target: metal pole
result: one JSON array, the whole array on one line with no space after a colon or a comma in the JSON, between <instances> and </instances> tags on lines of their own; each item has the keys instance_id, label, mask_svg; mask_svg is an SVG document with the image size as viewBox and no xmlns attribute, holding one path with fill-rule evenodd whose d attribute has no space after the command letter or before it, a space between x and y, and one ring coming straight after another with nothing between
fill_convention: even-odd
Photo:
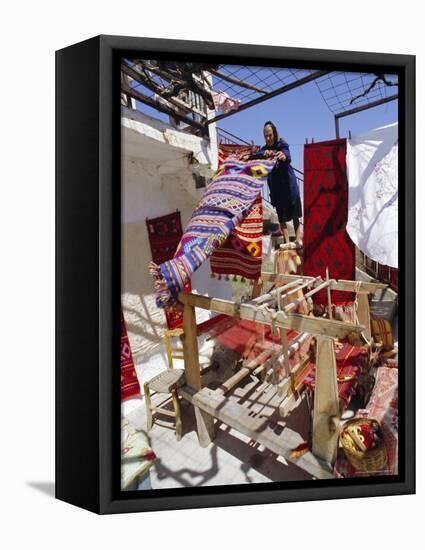
<instances>
[{"instance_id":1,"label":"metal pole","mask_svg":"<svg viewBox=\"0 0 425 550\"><path fill-rule=\"evenodd\" d=\"M260 97L243 104L236 110L234 110L228 113L224 113L213 118L207 121L207 124L210 124L219 120L221 120L229 116L231 116L260 103L303 85L307 83L315 80L329 73L331 71L317 71L307 76L275 90Z\"/></svg>"},{"instance_id":2,"label":"metal pole","mask_svg":"<svg viewBox=\"0 0 425 550\"><path fill-rule=\"evenodd\" d=\"M368 104L335 114L335 118L340 118L363 111L398 99L398 94L394 94L396 95L389 96L385 98L372 102L368 103Z\"/></svg>"},{"instance_id":3,"label":"metal pole","mask_svg":"<svg viewBox=\"0 0 425 550\"><path fill-rule=\"evenodd\" d=\"M335 121L335 134L337 139L341 138L340 137L339 126L339 118L335 115L334 119Z\"/></svg>"}]
</instances>

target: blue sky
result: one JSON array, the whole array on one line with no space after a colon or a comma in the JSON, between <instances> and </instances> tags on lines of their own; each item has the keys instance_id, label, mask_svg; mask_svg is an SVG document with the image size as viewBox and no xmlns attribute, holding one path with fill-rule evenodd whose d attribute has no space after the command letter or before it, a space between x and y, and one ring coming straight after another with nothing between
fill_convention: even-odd
<instances>
[{"instance_id":1,"label":"blue sky","mask_svg":"<svg viewBox=\"0 0 425 550\"><path fill-rule=\"evenodd\" d=\"M219 121L217 125L248 142L252 140L260 146L264 143L262 131L265 120L272 120L276 125L280 135L288 141L291 152L293 166L303 171L303 148L307 137L310 142L313 137L316 142L335 138L334 116L327 106L320 93L314 81L228 117ZM398 101L393 101L383 105L340 119L340 137L347 137L350 129L352 136L357 135L398 121ZM138 103L138 108L153 117L168 121L168 116L154 109ZM397 93L395 89L389 93ZM350 75L359 73L346 73Z\"/></svg>"},{"instance_id":2,"label":"blue sky","mask_svg":"<svg viewBox=\"0 0 425 550\"><path fill-rule=\"evenodd\" d=\"M279 134L287 140L290 146L293 166L303 171L303 148L306 138L321 141L335 138L335 132L334 117L322 98L315 83L312 82L233 115L218 122L218 126L249 142L253 139L256 144L262 145L264 141L262 133L264 122L271 119L278 128ZM386 104L340 119L340 137L347 137L350 129L352 136L360 134L372 129L396 122L398 118L398 101L393 101Z\"/></svg>"}]
</instances>

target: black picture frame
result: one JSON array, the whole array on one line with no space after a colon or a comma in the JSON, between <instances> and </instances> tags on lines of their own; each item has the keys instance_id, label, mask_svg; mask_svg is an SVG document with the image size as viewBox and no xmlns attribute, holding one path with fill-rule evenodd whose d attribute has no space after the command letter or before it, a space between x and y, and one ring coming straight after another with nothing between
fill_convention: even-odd
<instances>
[{"instance_id":1,"label":"black picture frame","mask_svg":"<svg viewBox=\"0 0 425 550\"><path fill-rule=\"evenodd\" d=\"M100 514L203 507L406 494L415 493L415 132L415 56L339 51L112 36L98 36L56 52L56 498ZM309 68L394 73L399 75L399 121L400 143L399 180L405 183L400 187L399 214L400 302L399 306L400 374L400 473L396 476L341 480L198 488L122 493L119 488L120 444L119 350L120 288L120 143L119 60L121 55L142 52L158 57L213 59L234 63L244 62L254 65L283 64Z\"/></svg>"}]
</instances>

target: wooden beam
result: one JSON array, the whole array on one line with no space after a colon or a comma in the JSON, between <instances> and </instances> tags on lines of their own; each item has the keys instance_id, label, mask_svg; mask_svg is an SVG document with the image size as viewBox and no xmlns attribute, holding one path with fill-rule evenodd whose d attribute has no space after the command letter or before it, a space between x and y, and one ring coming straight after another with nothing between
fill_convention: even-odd
<instances>
[{"instance_id":1,"label":"wooden beam","mask_svg":"<svg viewBox=\"0 0 425 550\"><path fill-rule=\"evenodd\" d=\"M123 93L149 106L173 117L180 121L192 126L199 130L205 132L206 128L203 124L199 123L192 119L181 115L173 109L165 106L158 101L143 94L137 90L133 89L126 85L122 85L121 89Z\"/></svg>"},{"instance_id":2,"label":"wooden beam","mask_svg":"<svg viewBox=\"0 0 425 550\"><path fill-rule=\"evenodd\" d=\"M387 288L389 285L382 283L373 283L361 281L357 281L339 280L331 279L331 284L330 286L331 290L336 290L349 292L372 293L372 294L378 290ZM290 282L296 279L301 279L304 281L313 280L314 277L307 276L280 274L269 272L262 272L261 276L264 281L273 282L277 281Z\"/></svg>"},{"instance_id":3,"label":"wooden beam","mask_svg":"<svg viewBox=\"0 0 425 550\"><path fill-rule=\"evenodd\" d=\"M333 280L331 286L331 290L336 290L352 292L368 294L368 293L373 294L378 290L382 290L388 287L388 285L383 283L374 283L359 281Z\"/></svg>"},{"instance_id":4,"label":"wooden beam","mask_svg":"<svg viewBox=\"0 0 425 550\"><path fill-rule=\"evenodd\" d=\"M297 242L290 242L288 243L283 243L279 245L280 250L298 250L302 248Z\"/></svg>"},{"instance_id":5,"label":"wooden beam","mask_svg":"<svg viewBox=\"0 0 425 550\"><path fill-rule=\"evenodd\" d=\"M287 313L291 311L297 307L301 302L317 293L321 290L325 288L330 286L331 282L329 281L324 281L316 287L311 290L304 295L304 294L299 298L293 301L286 305L283 309L284 312Z\"/></svg>"},{"instance_id":6,"label":"wooden beam","mask_svg":"<svg viewBox=\"0 0 425 550\"><path fill-rule=\"evenodd\" d=\"M298 279L303 282L306 281L312 281L316 278L311 276L285 274L273 272L261 272L261 276L264 281L273 282L279 281L280 282L290 282Z\"/></svg>"},{"instance_id":7,"label":"wooden beam","mask_svg":"<svg viewBox=\"0 0 425 550\"><path fill-rule=\"evenodd\" d=\"M216 390L219 393L226 394L232 389L241 381L267 360L273 353L276 353L271 349L266 349L259 354L256 358L249 360L245 360L241 369L232 376L220 385Z\"/></svg>"},{"instance_id":8,"label":"wooden beam","mask_svg":"<svg viewBox=\"0 0 425 550\"><path fill-rule=\"evenodd\" d=\"M215 424L214 417L204 410L195 405L194 407L195 415L197 426L197 434L199 443L201 447L208 447L215 437Z\"/></svg>"},{"instance_id":9,"label":"wooden beam","mask_svg":"<svg viewBox=\"0 0 425 550\"><path fill-rule=\"evenodd\" d=\"M243 361L243 367L248 368L246 369L252 370L259 366L269 359L271 355L275 355L279 353L279 347L277 344L276 348L278 349L267 348L262 351L255 357L251 359Z\"/></svg>"},{"instance_id":10,"label":"wooden beam","mask_svg":"<svg viewBox=\"0 0 425 550\"><path fill-rule=\"evenodd\" d=\"M126 75L135 81L139 84L141 84L152 91L156 94L160 96L163 89L156 82L151 79L145 74L141 72L135 68L130 66L123 60L121 64L121 69L122 73ZM173 98L171 98L166 100L171 103L173 103ZM180 108L180 106L175 105L175 106Z\"/></svg>"},{"instance_id":11,"label":"wooden beam","mask_svg":"<svg viewBox=\"0 0 425 550\"><path fill-rule=\"evenodd\" d=\"M334 341L331 339L317 336L316 369L314 399L313 428L313 453L332 465L336 459L339 431L339 424L340 416L335 354Z\"/></svg>"},{"instance_id":12,"label":"wooden beam","mask_svg":"<svg viewBox=\"0 0 425 550\"><path fill-rule=\"evenodd\" d=\"M232 301L204 296L192 293L180 292L178 298L181 303L201 308L235 317L238 316L239 305Z\"/></svg>"},{"instance_id":13,"label":"wooden beam","mask_svg":"<svg viewBox=\"0 0 425 550\"><path fill-rule=\"evenodd\" d=\"M197 336L197 327L196 322L195 307L185 303L183 318L183 343L186 384L195 390L200 390L202 386L201 382ZM202 447L207 447L214 438L215 430L214 419L204 411L200 410L195 406L195 415L197 426L197 433L199 442Z\"/></svg>"},{"instance_id":14,"label":"wooden beam","mask_svg":"<svg viewBox=\"0 0 425 550\"><path fill-rule=\"evenodd\" d=\"M284 398L279 406L279 413L282 418L285 418L290 412L298 407L302 401L303 396L297 392L296 393L292 393Z\"/></svg>"},{"instance_id":15,"label":"wooden beam","mask_svg":"<svg viewBox=\"0 0 425 550\"><path fill-rule=\"evenodd\" d=\"M292 281L285 285L272 290L271 291L246 303L254 305L258 305L269 302L277 297L277 295L302 283L301 279Z\"/></svg>"},{"instance_id":16,"label":"wooden beam","mask_svg":"<svg viewBox=\"0 0 425 550\"><path fill-rule=\"evenodd\" d=\"M196 393L184 386L178 390L182 397L205 412L264 446L278 455L295 464L315 477L321 479L330 479L335 476L329 466L309 452L298 458L291 457L292 451L304 441L297 432L285 427L280 435L275 434L272 429L268 427L268 419L253 417L244 406L206 387Z\"/></svg>"},{"instance_id":17,"label":"wooden beam","mask_svg":"<svg viewBox=\"0 0 425 550\"><path fill-rule=\"evenodd\" d=\"M143 60L138 60L137 65L138 68L142 68L154 73L170 82L167 88L162 89L160 94L164 99L168 99L170 95L182 89L189 90L203 99L210 109L214 109L213 99L209 89L207 90L205 86L205 79L192 71L192 69L186 70L184 64L179 67L184 70L167 70L148 64ZM199 70L207 70L207 68Z\"/></svg>"},{"instance_id":18,"label":"wooden beam","mask_svg":"<svg viewBox=\"0 0 425 550\"><path fill-rule=\"evenodd\" d=\"M252 370L246 367L242 367L232 376L224 382L218 387L216 391L223 394L223 395L227 393L231 390L252 372Z\"/></svg>"},{"instance_id":19,"label":"wooden beam","mask_svg":"<svg viewBox=\"0 0 425 550\"><path fill-rule=\"evenodd\" d=\"M195 308L189 304L185 304L183 318L183 327L184 333L182 337L183 342L185 373L186 383L193 388L198 390L202 388L201 383L199 359L199 354L197 338L197 328L196 323Z\"/></svg>"},{"instance_id":20,"label":"wooden beam","mask_svg":"<svg viewBox=\"0 0 425 550\"><path fill-rule=\"evenodd\" d=\"M359 323L365 327L364 334L365 337L369 342L371 338L371 329L370 314L370 310L368 296L365 294L359 294L357 298L358 302L358 310L357 314L358 314Z\"/></svg>"},{"instance_id":21,"label":"wooden beam","mask_svg":"<svg viewBox=\"0 0 425 550\"><path fill-rule=\"evenodd\" d=\"M337 338L343 338L352 332L362 333L365 327L339 321L312 317L295 313L291 313L287 315L282 312L272 316L275 313L265 308L253 306L248 303L242 304L237 304L231 301L207 297L190 293L179 292L179 299L184 305L188 304L193 307L197 307L243 319L255 321L261 324L273 325L278 328L294 329L300 332L307 332L311 334L327 336Z\"/></svg>"},{"instance_id":22,"label":"wooden beam","mask_svg":"<svg viewBox=\"0 0 425 550\"><path fill-rule=\"evenodd\" d=\"M122 62L121 69L124 73L152 91L160 97L161 97L163 101L170 103L179 109L183 109L186 113L196 113L206 119L206 113L194 106L189 105L177 96L166 97L162 97L162 93L164 89L146 75L134 69L124 62Z\"/></svg>"},{"instance_id":23,"label":"wooden beam","mask_svg":"<svg viewBox=\"0 0 425 550\"><path fill-rule=\"evenodd\" d=\"M335 120L347 116L384 104L388 102L393 101L398 99L398 93L390 96L377 100L373 102L370 102L361 106L357 107L335 114Z\"/></svg>"},{"instance_id":24,"label":"wooden beam","mask_svg":"<svg viewBox=\"0 0 425 550\"><path fill-rule=\"evenodd\" d=\"M177 74L173 74L167 71L156 66L150 64L145 60L136 60L136 64L137 68L142 67L151 72L170 82L174 81L184 86L185 81L177 76Z\"/></svg>"},{"instance_id":25,"label":"wooden beam","mask_svg":"<svg viewBox=\"0 0 425 550\"><path fill-rule=\"evenodd\" d=\"M328 305L327 303L328 311L328 318L331 319L333 318L332 308L331 293L331 289L329 285L327 288L327 297ZM329 271L327 267L326 270L326 280L329 281L330 281L329 276Z\"/></svg>"},{"instance_id":26,"label":"wooden beam","mask_svg":"<svg viewBox=\"0 0 425 550\"><path fill-rule=\"evenodd\" d=\"M285 316L284 312L275 312L260 308L256 308L247 304L242 304L239 306L240 314L240 318L255 321L261 324L273 325L278 328L291 328L300 332L307 332L311 334L327 336L335 338L344 338L352 332L361 333L365 327L339 321L312 317L296 313L291 313Z\"/></svg>"},{"instance_id":27,"label":"wooden beam","mask_svg":"<svg viewBox=\"0 0 425 550\"><path fill-rule=\"evenodd\" d=\"M289 360L288 341L286 331L286 329L280 328L280 336L283 354L284 368L285 377L289 378L291 375ZM283 377L281 374L280 369L277 365L275 372L275 377L276 381L280 381ZM281 298L282 298L281 294L277 291L277 306L279 311L283 310L282 309Z\"/></svg>"}]
</instances>

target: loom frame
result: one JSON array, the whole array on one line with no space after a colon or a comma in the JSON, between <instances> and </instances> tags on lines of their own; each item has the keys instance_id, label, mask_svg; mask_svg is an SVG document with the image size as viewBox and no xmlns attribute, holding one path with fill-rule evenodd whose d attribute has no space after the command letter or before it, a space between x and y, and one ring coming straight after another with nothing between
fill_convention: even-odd
<instances>
[{"instance_id":1,"label":"loom frame","mask_svg":"<svg viewBox=\"0 0 425 550\"><path fill-rule=\"evenodd\" d=\"M263 272L262 281L282 281L285 285L246 302L237 302L183 292L179 293L179 301L184 304L183 343L186 385L177 391L193 405L197 424L198 439L201 446L206 447L215 439L215 419L220 420L285 458L319 479L329 479L330 467L336 458L340 410L336 376L334 339L346 337L353 332L370 339L370 316L367 296L388 286L381 283L366 283L355 281L342 281L326 278L271 273ZM289 329L314 334L317 340L316 351L316 386L314 394L315 404L312 425L312 451L293 461L290 451L296 447L296 434L286 427L282 434L280 447L276 438L259 427L258 423L243 411L243 407L238 407L226 400L225 394L252 371L246 366L233 376L234 382L227 380L215 391L202 388L201 371L199 361L195 307L243 320L253 321L280 329L281 336ZM312 288L304 295L303 300L323 289L353 292L360 298L358 306L359 324L352 324L327 318L313 318L293 311L300 301L295 297L280 310L280 300L303 288ZM282 389L294 385L289 366L279 386ZM292 387L292 395L297 396L299 392ZM223 414L226 404L230 410ZM293 408L299 404L299 400L295 400ZM283 355L286 344L282 341ZM268 364L269 358L265 358L264 364Z\"/></svg>"},{"instance_id":2,"label":"loom frame","mask_svg":"<svg viewBox=\"0 0 425 550\"><path fill-rule=\"evenodd\" d=\"M415 167L415 56L405 55L159 39L101 35L56 52L56 498L100 514L282 502L406 494L415 492ZM114 365L119 364L120 250L120 107L119 60L124 51L126 55L145 53L168 59L218 59L237 64L243 61L266 66L309 67L321 70L383 71L399 73L400 180L405 183L400 190L400 307L400 355L404 366L400 383L400 475L379 478L262 484L252 486L206 487L123 493L119 486L120 452L120 421L119 374Z\"/></svg>"}]
</instances>

